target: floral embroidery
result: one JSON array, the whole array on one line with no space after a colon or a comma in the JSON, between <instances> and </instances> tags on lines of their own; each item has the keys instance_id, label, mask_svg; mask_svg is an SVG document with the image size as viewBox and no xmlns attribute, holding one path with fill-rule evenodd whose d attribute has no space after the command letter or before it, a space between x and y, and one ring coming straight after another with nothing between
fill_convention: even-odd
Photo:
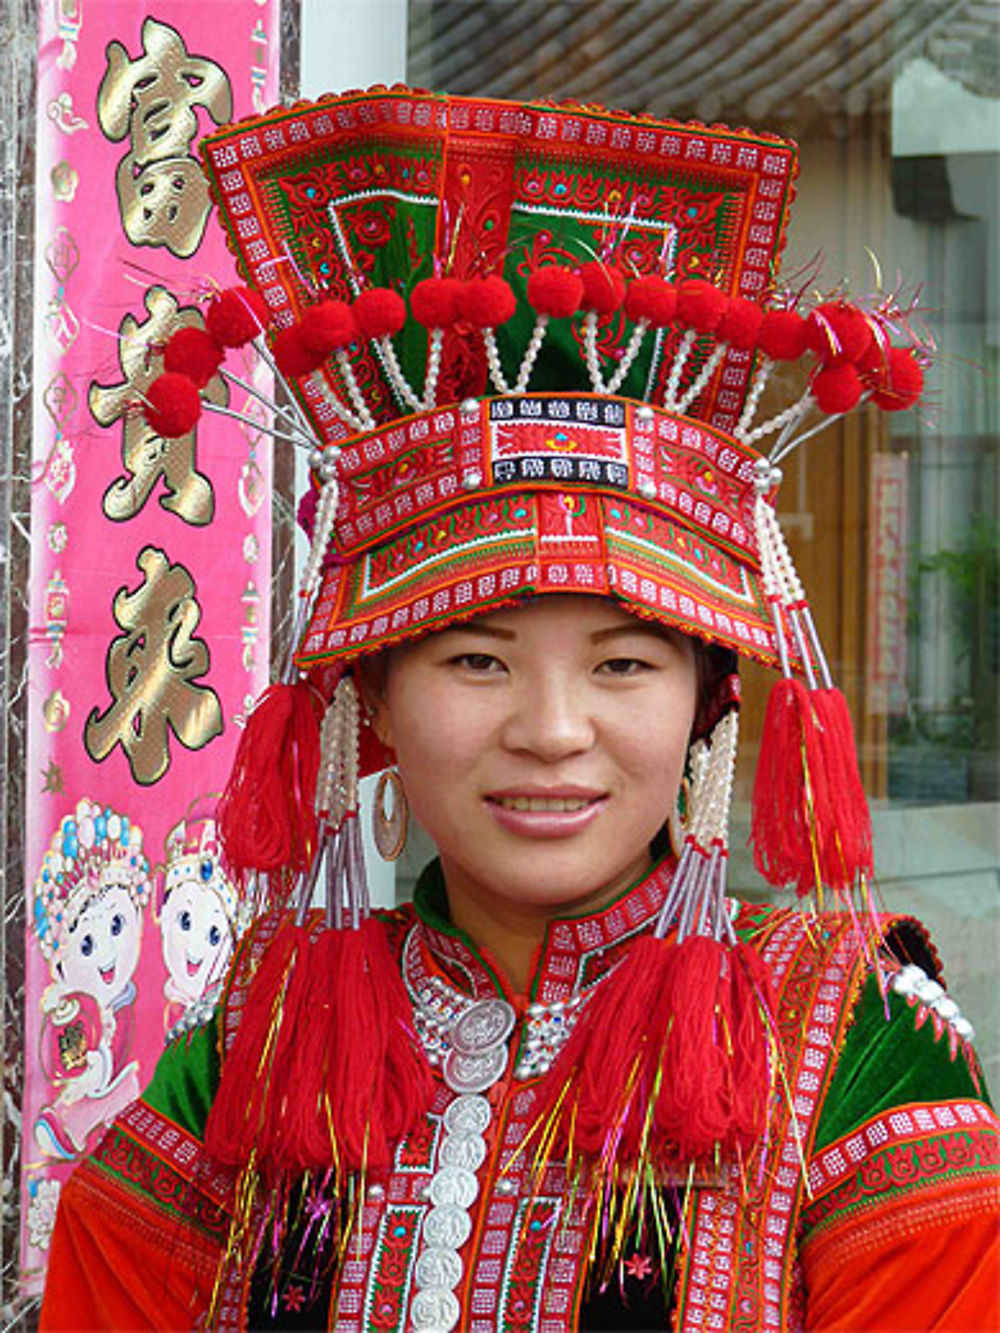
<instances>
[{"instance_id":1,"label":"floral embroidery","mask_svg":"<svg viewBox=\"0 0 1000 1333\"><path fill-rule=\"evenodd\" d=\"M627 1276L638 1280L642 1280L652 1275L653 1271L653 1263L648 1255L637 1253L624 1263L624 1269Z\"/></svg>"}]
</instances>

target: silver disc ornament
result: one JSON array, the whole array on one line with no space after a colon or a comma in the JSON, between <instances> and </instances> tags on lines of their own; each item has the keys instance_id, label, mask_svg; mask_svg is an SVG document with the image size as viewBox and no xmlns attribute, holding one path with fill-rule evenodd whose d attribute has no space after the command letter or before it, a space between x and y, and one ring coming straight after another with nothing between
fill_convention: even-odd
<instances>
[{"instance_id":1,"label":"silver disc ornament","mask_svg":"<svg viewBox=\"0 0 1000 1333\"><path fill-rule=\"evenodd\" d=\"M454 1091L461 1093L479 1093L491 1087L504 1073L507 1063L507 1051L505 1046L500 1045L480 1054L464 1055L453 1049L445 1057L443 1072L446 1083Z\"/></svg>"},{"instance_id":2,"label":"silver disc ornament","mask_svg":"<svg viewBox=\"0 0 1000 1333\"><path fill-rule=\"evenodd\" d=\"M449 1035L452 1047L461 1054L470 1056L483 1053L505 1042L514 1028L516 1017L514 1008L502 999L487 999L474 1002L460 1015L453 1025Z\"/></svg>"}]
</instances>

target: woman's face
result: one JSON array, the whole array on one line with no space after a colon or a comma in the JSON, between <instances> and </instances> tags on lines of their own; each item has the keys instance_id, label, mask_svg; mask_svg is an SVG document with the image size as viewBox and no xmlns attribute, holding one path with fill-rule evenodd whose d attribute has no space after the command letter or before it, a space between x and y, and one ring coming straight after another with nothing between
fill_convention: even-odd
<instances>
[{"instance_id":1,"label":"woman's face","mask_svg":"<svg viewBox=\"0 0 1000 1333\"><path fill-rule=\"evenodd\" d=\"M496 910L504 905L545 916L597 907L640 875L649 862L648 846L677 796L696 703L697 673L693 641L632 616L609 599L552 594L430 636L391 654L382 685L370 702L377 734L394 750L412 812L438 846L453 912L457 896L469 895Z\"/></svg>"}]
</instances>

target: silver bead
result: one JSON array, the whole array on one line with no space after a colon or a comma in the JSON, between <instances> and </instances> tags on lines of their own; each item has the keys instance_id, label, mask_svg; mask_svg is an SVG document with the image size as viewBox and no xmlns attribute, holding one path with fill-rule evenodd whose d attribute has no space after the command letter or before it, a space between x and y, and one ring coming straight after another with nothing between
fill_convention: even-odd
<instances>
[{"instance_id":1,"label":"silver bead","mask_svg":"<svg viewBox=\"0 0 1000 1333\"><path fill-rule=\"evenodd\" d=\"M516 1182L508 1177L503 1176L498 1179L496 1185L496 1192L501 1195L508 1196L513 1195L518 1189Z\"/></svg>"},{"instance_id":2,"label":"silver bead","mask_svg":"<svg viewBox=\"0 0 1000 1333\"><path fill-rule=\"evenodd\" d=\"M893 977L892 988L896 994L906 995L914 991L916 986L927 980L926 972L916 964L907 964Z\"/></svg>"},{"instance_id":3,"label":"silver bead","mask_svg":"<svg viewBox=\"0 0 1000 1333\"><path fill-rule=\"evenodd\" d=\"M377 1184L372 1184L368 1187L367 1194L368 1199L374 1201L379 1201L384 1199L386 1192L384 1186Z\"/></svg>"},{"instance_id":4,"label":"silver bead","mask_svg":"<svg viewBox=\"0 0 1000 1333\"><path fill-rule=\"evenodd\" d=\"M477 471L470 471L463 474L462 481L463 488L467 490L475 490L481 487L483 483L483 477L481 473Z\"/></svg>"},{"instance_id":5,"label":"silver bead","mask_svg":"<svg viewBox=\"0 0 1000 1333\"><path fill-rule=\"evenodd\" d=\"M915 986L915 993L920 1001L927 1005L931 1005L945 995L944 988L938 983L928 978Z\"/></svg>"},{"instance_id":6,"label":"silver bead","mask_svg":"<svg viewBox=\"0 0 1000 1333\"><path fill-rule=\"evenodd\" d=\"M643 405L637 409L636 414L637 419L643 421L648 421L652 420L654 416L654 412L652 407L648 405Z\"/></svg>"},{"instance_id":7,"label":"silver bead","mask_svg":"<svg viewBox=\"0 0 1000 1333\"><path fill-rule=\"evenodd\" d=\"M960 1016L960 1010L958 1005L949 995L945 994L933 1001L930 1007L943 1019L950 1022L954 1020Z\"/></svg>"},{"instance_id":8,"label":"silver bead","mask_svg":"<svg viewBox=\"0 0 1000 1333\"><path fill-rule=\"evenodd\" d=\"M318 447L313 447L310 451L308 457L309 466L314 470L319 470L325 458L324 450Z\"/></svg>"},{"instance_id":9,"label":"silver bead","mask_svg":"<svg viewBox=\"0 0 1000 1333\"><path fill-rule=\"evenodd\" d=\"M479 413L479 403L477 399L473 398L466 398L460 405L460 411L462 415L468 417L477 416Z\"/></svg>"},{"instance_id":10,"label":"silver bead","mask_svg":"<svg viewBox=\"0 0 1000 1333\"><path fill-rule=\"evenodd\" d=\"M643 477L638 481L638 491L644 498L652 500L656 498L657 492L657 488L655 483L651 478Z\"/></svg>"}]
</instances>

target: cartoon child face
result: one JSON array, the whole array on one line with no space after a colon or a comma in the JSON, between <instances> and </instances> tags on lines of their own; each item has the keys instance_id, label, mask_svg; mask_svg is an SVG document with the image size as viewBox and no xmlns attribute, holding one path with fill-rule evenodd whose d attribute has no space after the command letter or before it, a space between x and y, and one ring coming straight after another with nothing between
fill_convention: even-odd
<instances>
[{"instance_id":1,"label":"cartoon child face","mask_svg":"<svg viewBox=\"0 0 1000 1333\"><path fill-rule=\"evenodd\" d=\"M194 1000L202 995L209 984L221 977L232 949L232 929L219 895L210 887L190 881L180 883L169 892L163 907L161 926L164 960L178 996Z\"/></svg>"},{"instance_id":2,"label":"cartoon child face","mask_svg":"<svg viewBox=\"0 0 1000 1333\"><path fill-rule=\"evenodd\" d=\"M66 933L58 971L67 992L79 991L92 995L103 1005L109 1005L124 989L132 978L138 962L141 942L141 912L124 886L111 885L89 903L77 920L75 926Z\"/></svg>"}]
</instances>

